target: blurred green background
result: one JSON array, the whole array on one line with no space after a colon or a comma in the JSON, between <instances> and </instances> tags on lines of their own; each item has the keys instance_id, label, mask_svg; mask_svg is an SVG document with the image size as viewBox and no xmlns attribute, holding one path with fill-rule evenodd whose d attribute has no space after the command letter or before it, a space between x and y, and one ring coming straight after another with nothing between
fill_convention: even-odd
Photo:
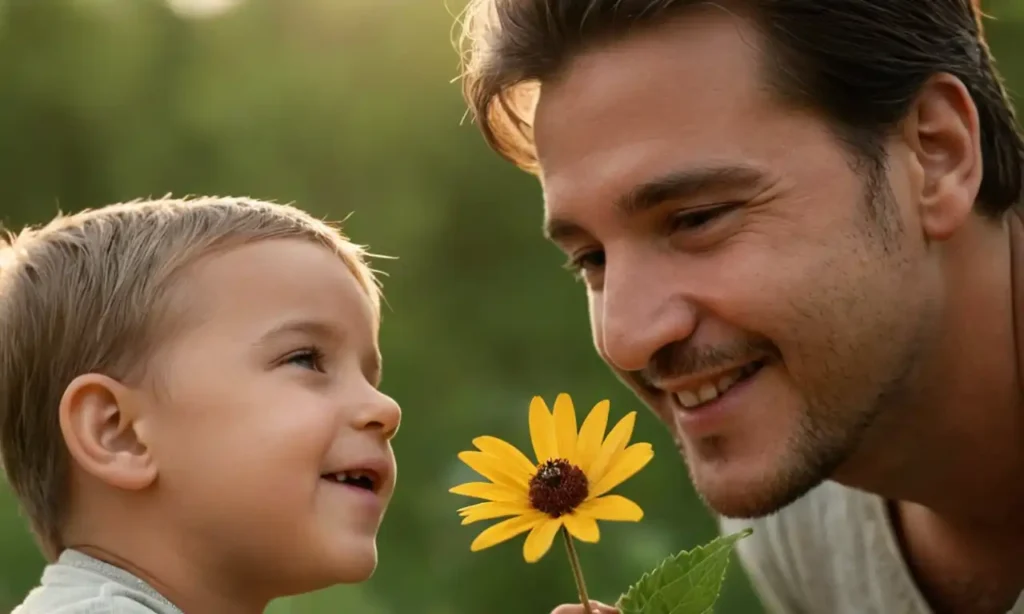
<instances>
[{"instance_id":1,"label":"blurred green background","mask_svg":"<svg viewBox=\"0 0 1024 614\"><path fill-rule=\"evenodd\" d=\"M404 425L396 442L400 483L380 536L381 564L368 583L274 603L272 612L388 614L542 614L576 595L561 547L534 565L521 561L521 539L472 555L469 542L487 523L460 528L455 510L467 501L445 491L473 476L455 457L476 435L495 434L528 449L526 410L531 395L571 392L583 412L600 399L611 398L614 418L642 406L608 372L591 347L583 289L560 269L561 256L540 237L541 202L538 184L489 152L473 127L462 121L465 108L456 83L457 56L451 45L453 20L463 0L0 0L0 220L11 229L47 220L56 213L146 196L202 194L245 195L295 204L336 220L353 213L345 228L374 251L399 258L375 263L384 270L387 302L382 338L387 374L384 388L404 406ZM639 525L604 523L601 544L580 546L592 596L609 602L660 558L713 538L715 525L697 500L669 437L651 415L642 410L635 438L653 442L658 453L650 467L620 489L644 506L647 518ZM0 483L0 611L9 611L38 579L43 564L7 489ZM1024 86L1024 52L1013 45L1024 36L1024 1L990 0L989 38L1011 89ZM740 570L733 564L719 614L760 612Z\"/></svg>"}]
</instances>

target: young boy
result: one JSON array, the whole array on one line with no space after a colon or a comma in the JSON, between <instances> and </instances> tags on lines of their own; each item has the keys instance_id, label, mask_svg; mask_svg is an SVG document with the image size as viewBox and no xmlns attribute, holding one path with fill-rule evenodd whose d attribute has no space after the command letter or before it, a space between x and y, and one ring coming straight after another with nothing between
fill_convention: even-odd
<instances>
[{"instance_id":1,"label":"young boy","mask_svg":"<svg viewBox=\"0 0 1024 614\"><path fill-rule=\"evenodd\" d=\"M377 336L380 317L378 288L361 249L334 229L293 208L233 197L126 203L59 218L41 229L25 231L0 248L0 444L5 472L51 564L15 614L239 614L261 612L273 598L367 579L376 567L376 533L394 487L396 472L390 441L400 424L400 407L377 389L382 375Z\"/></svg>"}]
</instances>

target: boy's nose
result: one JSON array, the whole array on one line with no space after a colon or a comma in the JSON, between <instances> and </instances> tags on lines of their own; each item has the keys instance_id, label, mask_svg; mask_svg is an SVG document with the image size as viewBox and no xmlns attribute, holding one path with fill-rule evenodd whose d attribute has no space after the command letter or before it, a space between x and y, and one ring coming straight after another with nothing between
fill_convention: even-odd
<instances>
[{"instance_id":1,"label":"boy's nose","mask_svg":"<svg viewBox=\"0 0 1024 614\"><path fill-rule=\"evenodd\" d=\"M355 426L360 430L377 430L387 439L391 439L397 433L401 420L401 409L395 400L380 391L374 390L372 396L364 403L360 405L355 417Z\"/></svg>"}]
</instances>

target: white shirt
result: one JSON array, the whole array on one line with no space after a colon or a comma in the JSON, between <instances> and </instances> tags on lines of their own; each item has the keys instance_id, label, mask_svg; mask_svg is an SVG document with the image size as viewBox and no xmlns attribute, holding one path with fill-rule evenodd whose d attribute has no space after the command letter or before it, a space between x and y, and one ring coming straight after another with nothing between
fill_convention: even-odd
<instances>
[{"instance_id":1,"label":"white shirt","mask_svg":"<svg viewBox=\"0 0 1024 614\"><path fill-rule=\"evenodd\" d=\"M885 502L882 498L831 482L826 482L792 505L771 516L751 521L726 519L720 521L723 532L729 534L750 527L755 531L737 544L738 555L766 609L773 614L934 614L914 582L900 550ZM1024 597L1023 593L1007 614L1024 614Z\"/></svg>"},{"instance_id":2,"label":"white shirt","mask_svg":"<svg viewBox=\"0 0 1024 614\"><path fill-rule=\"evenodd\" d=\"M20 606L15 608L11 614L184 614L145 582L126 571L74 550L65 550L57 561L44 569L40 586L32 590Z\"/></svg>"}]
</instances>

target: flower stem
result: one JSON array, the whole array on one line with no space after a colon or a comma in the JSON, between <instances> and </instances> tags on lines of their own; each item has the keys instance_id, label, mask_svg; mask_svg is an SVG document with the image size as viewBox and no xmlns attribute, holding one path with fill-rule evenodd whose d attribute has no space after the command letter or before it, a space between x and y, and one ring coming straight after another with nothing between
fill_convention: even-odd
<instances>
[{"instance_id":1,"label":"flower stem","mask_svg":"<svg viewBox=\"0 0 1024 614\"><path fill-rule=\"evenodd\" d=\"M563 535L565 542L569 560L575 579L580 600L586 614L593 614L580 563L574 544L572 537L566 528L562 526L561 531Z\"/></svg>"}]
</instances>

